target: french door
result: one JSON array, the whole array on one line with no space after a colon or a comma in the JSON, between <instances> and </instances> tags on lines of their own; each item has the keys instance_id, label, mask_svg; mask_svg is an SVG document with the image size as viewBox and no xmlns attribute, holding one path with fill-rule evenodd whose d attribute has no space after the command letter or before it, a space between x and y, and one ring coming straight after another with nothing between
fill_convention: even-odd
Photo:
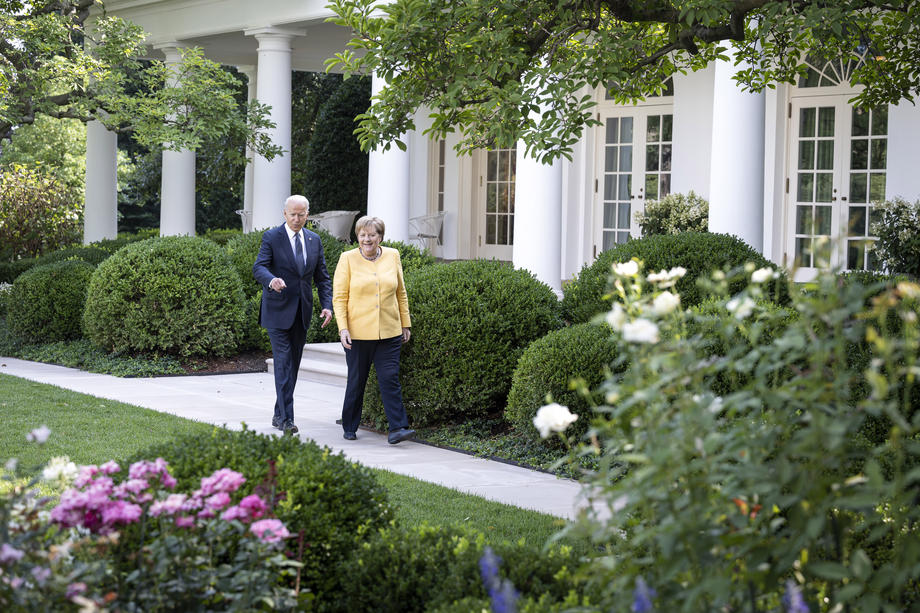
<instances>
[{"instance_id":1,"label":"french door","mask_svg":"<svg viewBox=\"0 0 920 613\"><path fill-rule=\"evenodd\" d=\"M873 218L873 203L885 199L887 155L887 108L868 110L853 108L841 96L795 98L790 107L791 146L787 174L787 199L786 246L787 264L795 268L797 281L811 280L822 267L852 270L876 268L876 263L871 249L872 239L870 225Z\"/></svg>"},{"instance_id":2,"label":"french door","mask_svg":"<svg viewBox=\"0 0 920 613\"><path fill-rule=\"evenodd\" d=\"M594 232L595 254L627 241L630 236L638 236L639 230L634 218L636 213L642 211L646 200L656 200L670 194L673 115L670 106L650 107L617 107L600 115L601 124L597 141L595 181Z\"/></svg>"},{"instance_id":3,"label":"french door","mask_svg":"<svg viewBox=\"0 0 920 613\"><path fill-rule=\"evenodd\" d=\"M514 237L515 190L516 168L516 148L483 151L480 164L478 227L478 236L477 255L482 258L511 261Z\"/></svg>"}]
</instances>

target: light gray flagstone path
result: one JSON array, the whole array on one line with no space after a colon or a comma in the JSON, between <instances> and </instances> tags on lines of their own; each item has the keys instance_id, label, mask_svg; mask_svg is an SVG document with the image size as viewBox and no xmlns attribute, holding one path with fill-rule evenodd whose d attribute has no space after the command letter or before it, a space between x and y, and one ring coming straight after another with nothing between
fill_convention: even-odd
<instances>
[{"instance_id":1,"label":"light gray flagstone path","mask_svg":"<svg viewBox=\"0 0 920 613\"><path fill-rule=\"evenodd\" d=\"M580 509L593 504L583 495L580 483L544 473L411 441L389 446L386 435L360 430L357 441L344 441L341 426L335 423L340 417L344 391L343 386L300 380L295 391L295 419L301 438L311 439L367 466L385 469L496 501L573 520ZM272 374L266 373L138 378L122 378L0 356L0 373L19 377L99 397L127 403L207 423L240 429L243 423L256 432L279 434L270 424L273 410L274 390ZM602 514L606 514L598 501L593 505Z\"/></svg>"}]
</instances>

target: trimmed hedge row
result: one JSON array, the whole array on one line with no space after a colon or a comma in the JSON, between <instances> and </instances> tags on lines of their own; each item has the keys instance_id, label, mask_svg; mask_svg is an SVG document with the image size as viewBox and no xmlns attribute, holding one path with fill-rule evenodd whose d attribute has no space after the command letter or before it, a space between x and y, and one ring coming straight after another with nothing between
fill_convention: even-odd
<instances>
[{"instance_id":1,"label":"trimmed hedge row","mask_svg":"<svg viewBox=\"0 0 920 613\"><path fill-rule=\"evenodd\" d=\"M563 288L562 312L565 319L573 324L590 321L595 315L610 310L610 302L605 300L612 264L619 262L626 262L635 257L642 261L646 272L665 270L680 266L688 271L677 283L674 291L680 294L682 306L689 307L699 303L706 297L697 285L697 279L708 276L715 269L732 268L751 262L758 268L767 267L783 271L741 240L731 235L708 233L682 233L675 235L654 235L630 241L601 253L592 264L584 266L577 276ZM779 303L785 303L788 299L785 289L787 282L784 274L776 282ZM747 284L747 279L738 278L729 285L729 292L736 293Z\"/></svg>"},{"instance_id":2,"label":"trimmed hedge row","mask_svg":"<svg viewBox=\"0 0 920 613\"><path fill-rule=\"evenodd\" d=\"M81 337L81 322L87 295L87 289L95 268L92 264L79 260L65 260L42 265L28 270L19 276L13 284L7 299L7 321L11 333L23 343L51 342L75 339Z\"/></svg>"},{"instance_id":3,"label":"trimmed hedge row","mask_svg":"<svg viewBox=\"0 0 920 613\"><path fill-rule=\"evenodd\" d=\"M412 317L413 338L402 350L400 381L411 424L419 426L456 422L489 414L504 407L515 366L527 345L561 325L557 298L550 288L534 278L532 274L495 261L474 260L453 262L421 268L405 276ZM365 418L381 428L386 422L375 376L370 378L364 404Z\"/></svg>"}]
</instances>

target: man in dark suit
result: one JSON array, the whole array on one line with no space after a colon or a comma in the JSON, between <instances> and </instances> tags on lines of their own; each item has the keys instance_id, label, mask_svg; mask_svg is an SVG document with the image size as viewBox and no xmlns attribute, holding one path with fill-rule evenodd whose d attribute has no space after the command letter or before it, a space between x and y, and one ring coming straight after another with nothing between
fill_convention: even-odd
<instances>
[{"instance_id":1,"label":"man in dark suit","mask_svg":"<svg viewBox=\"0 0 920 613\"><path fill-rule=\"evenodd\" d=\"M309 203L304 196L292 195L286 201L283 208L285 224L265 231L259 253L253 267L253 276L263 287L259 323L266 328L272 345L276 398L272 425L288 434L297 433L298 429L293 420L293 395L306 337L313 310L312 282L316 283L322 309L323 327L332 319L332 285L325 263L322 242L317 234L304 228L307 219Z\"/></svg>"}]
</instances>

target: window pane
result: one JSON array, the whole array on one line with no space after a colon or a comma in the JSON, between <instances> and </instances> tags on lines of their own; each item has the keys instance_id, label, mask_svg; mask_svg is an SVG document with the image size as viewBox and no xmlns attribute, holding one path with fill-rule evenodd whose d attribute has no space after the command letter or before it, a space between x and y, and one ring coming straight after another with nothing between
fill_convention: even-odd
<instances>
[{"instance_id":1,"label":"window pane","mask_svg":"<svg viewBox=\"0 0 920 613\"><path fill-rule=\"evenodd\" d=\"M631 186L630 175L620 175L618 178L618 191L617 200L629 200L631 196Z\"/></svg>"},{"instance_id":2,"label":"window pane","mask_svg":"<svg viewBox=\"0 0 920 613\"><path fill-rule=\"evenodd\" d=\"M886 175L880 173L878 174L874 173L870 175L869 201L874 202L885 200L886 182Z\"/></svg>"},{"instance_id":3,"label":"window pane","mask_svg":"<svg viewBox=\"0 0 920 613\"><path fill-rule=\"evenodd\" d=\"M863 269L863 246L862 241L854 241L850 240L847 245L847 270L856 270Z\"/></svg>"},{"instance_id":4,"label":"window pane","mask_svg":"<svg viewBox=\"0 0 920 613\"><path fill-rule=\"evenodd\" d=\"M863 109L857 108L852 108L852 136L869 136L869 112Z\"/></svg>"},{"instance_id":5,"label":"window pane","mask_svg":"<svg viewBox=\"0 0 920 613\"><path fill-rule=\"evenodd\" d=\"M497 231L496 244L503 245L508 244L507 229L507 224L508 216L500 215L496 217L496 223Z\"/></svg>"},{"instance_id":6,"label":"window pane","mask_svg":"<svg viewBox=\"0 0 920 613\"><path fill-rule=\"evenodd\" d=\"M672 141L672 133L673 115L664 115L662 119L662 141Z\"/></svg>"},{"instance_id":7,"label":"window pane","mask_svg":"<svg viewBox=\"0 0 920 613\"><path fill-rule=\"evenodd\" d=\"M649 172L658 171L659 169L659 149L658 145L646 145L646 166L645 170Z\"/></svg>"},{"instance_id":8,"label":"window pane","mask_svg":"<svg viewBox=\"0 0 920 613\"><path fill-rule=\"evenodd\" d=\"M603 235L602 246L602 250L606 251L612 248L616 245L615 234L614 232L604 232Z\"/></svg>"},{"instance_id":9,"label":"window pane","mask_svg":"<svg viewBox=\"0 0 920 613\"><path fill-rule=\"evenodd\" d=\"M511 213L514 213L515 207L515 183L511 182L509 185L509 209ZM512 224L513 226L513 219Z\"/></svg>"},{"instance_id":10,"label":"window pane","mask_svg":"<svg viewBox=\"0 0 920 613\"><path fill-rule=\"evenodd\" d=\"M878 109L874 109L872 112L872 135L875 136L887 135L888 113L888 107L883 107Z\"/></svg>"},{"instance_id":11,"label":"window pane","mask_svg":"<svg viewBox=\"0 0 920 613\"><path fill-rule=\"evenodd\" d=\"M632 169L632 148L631 144L626 146L621 146L620 151L619 170L623 172L630 172Z\"/></svg>"},{"instance_id":12,"label":"window pane","mask_svg":"<svg viewBox=\"0 0 920 613\"><path fill-rule=\"evenodd\" d=\"M868 157L868 148L869 142L866 140L853 140L851 143L851 156L850 169L867 169Z\"/></svg>"},{"instance_id":13,"label":"window pane","mask_svg":"<svg viewBox=\"0 0 920 613\"><path fill-rule=\"evenodd\" d=\"M623 244L629 241L629 233L627 232L618 232L617 235L617 239L616 239L618 244Z\"/></svg>"},{"instance_id":14,"label":"window pane","mask_svg":"<svg viewBox=\"0 0 920 613\"><path fill-rule=\"evenodd\" d=\"M811 173L798 173L797 201L802 202L814 202L814 175Z\"/></svg>"},{"instance_id":15,"label":"window pane","mask_svg":"<svg viewBox=\"0 0 920 613\"><path fill-rule=\"evenodd\" d=\"M662 145L661 150L661 171L668 172L671 170L671 157L672 145Z\"/></svg>"},{"instance_id":16,"label":"window pane","mask_svg":"<svg viewBox=\"0 0 920 613\"><path fill-rule=\"evenodd\" d=\"M867 242L866 245L867 252L866 263L867 270L881 271L881 265L878 260L875 250L873 248L873 242Z\"/></svg>"},{"instance_id":17,"label":"window pane","mask_svg":"<svg viewBox=\"0 0 920 613\"><path fill-rule=\"evenodd\" d=\"M627 203L619 203L618 208L618 212L617 227L621 229L629 229L630 225L630 203L626 202Z\"/></svg>"},{"instance_id":18,"label":"window pane","mask_svg":"<svg viewBox=\"0 0 920 613\"><path fill-rule=\"evenodd\" d=\"M887 153L887 139L873 139L871 142L871 163L870 167L874 170L882 170L886 169Z\"/></svg>"},{"instance_id":19,"label":"window pane","mask_svg":"<svg viewBox=\"0 0 920 613\"><path fill-rule=\"evenodd\" d=\"M831 224L832 206L817 206L815 209L815 235L830 235L831 231Z\"/></svg>"},{"instance_id":20,"label":"window pane","mask_svg":"<svg viewBox=\"0 0 920 613\"><path fill-rule=\"evenodd\" d=\"M627 143L631 144L633 140L633 117L625 117L621 119L620 134L620 143Z\"/></svg>"},{"instance_id":21,"label":"window pane","mask_svg":"<svg viewBox=\"0 0 920 613\"><path fill-rule=\"evenodd\" d=\"M508 199L507 184L497 185L498 193L498 202L497 211L500 213L508 213Z\"/></svg>"},{"instance_id":22,"label":"window pane","mask_svg":"<svg viewBox=\"0 0 920 613\"><path fill-rule=\"evenodd\" d=\"M811 238L797 238L795 241L795 249L794 256L796 261L800 266L807 267L812 267L812 262L810 252Z\"/></svg>"},{"instance_id":23,"label":"window pane","mask_svg":"<svg viewBox=\"0 0 920 613\"><path fill-rule=\"evenodd\" d=\"M486 215L486 243L492 245L496 244L496 230L495 215Z\"/></svg>"},{"instance_id":24,"label":"window pane","mask_svg":"<svg viewBox=\"0 0 920 613\"><path fill-rule=\"evenodd\" d=\"M670 186L670 174L660 174L660 191L658 197L663 198L671 193Z\"/></svg>"},{"instance_id":25,"label":"window pane","mask_svg":"<svg viewBox=\"0 0 920 613\"><path fill-rule=\"evenodd\" d=\"M509 180L509 157L507 151L501 151L499 155L498 181L505 182Z\"/></svg>"},{"instance_id":26,"label":"window pane","mask_svg":"<svg viewBox=\"0 0 920 613\"><path fill-rule=\"evenodd\" d=\"M854 203L863 203L867 202L867 175L864 173L854 173L850 175L850 201Z\"/></svg>"},{"instance_id":27,"label":"window pane","mask_svg":"<svg viewBox=\"0 0 920 613\"><path fill-rule=\"evenodd\" d=\"M509 215L508 220L508 240L507 245L513 245L514 241L514 217Z\"/></svg>"},{"instance_id":28,"label":"window pane","mask_svg":"<svg viewBox=\"0 0 920 613\"><path fill-rule=\"evenodd\" d=\"M605 202L603 206L603 228L611 228L615 227L615 220L616 204L611 202Z\"/></svg>"},{"instance_id":29,"label":"window pane","mask_svg":"<svg viewBox=\"0 0 920 613\"><path fill-rule=\"evenodd\" d=\"M496 212L497 204L497 195L498 185L489 185L486 190L487 194L487 213L492 213Z\"/></svg>"},{"instance_id":30,"label":"window pane","mask_svg":"<svg viewBox=\"0 0 920 613\"><path fill-rule=\"evenodd\" d=\"M866 226L867 216L865 207L849 207L848 224L848 235L853 236L864 236L868 234Z\"/></svg>"},{"instance_id":31,"label":"window pane","mask_svg":"<svg viewBox=\"0 0 920 613\"><path fill-rule=\"evenodd\" d=\"M869 206L869 235L872 236L872 226L880 221L880 214L875 207Z\"/></svg>"},{"instance_id":32,"label":"window pane","mask_svg":"<svg viewBox=\"0 0 920 613\"><path fill-rule=\"evenodd\" d=\"M604 200L610 201L616 199L616 193L617 175L606 175L604 181Z\"/></svg>"},{"instance_id":33,"label":"window pane","mask_svg":"<svg viewBox=\"0 0 920 613\"><path fill-rule=\"evenodd\" d=\"M645 196L647 200L656 200L659 198L658 193L658 175L654 174L649 174L645 176Z\"/></svg>"},{"instance_id":34,"label":"window pane","mask_svg":"<svg viewBox=\"0 0 920 613\"><path fill-rule=\"evenodd\" d=\"M498 156L497 152L489 151L487 155L488 159L487 181L494 182L497 178L497 172Z\"/></svg>"},{"instance_id":35,"label":"window pane","mask_svg":"<svg viewBox=\"0 0 920 613\"><path fill-rule=\"evenodd\" d=\"M821 173L816 175L816 193L815 202L827 203L832 201L833 193L833 175L830 173Z\"/></svg>"},{"instance_id":36,"label":"window pane","mask_svg":"<svg viewBox=\"0 0 920 613\"><path fill-rule=\"evenodd\" d=\"M609 147L609 146L605 148L605 172L611 172L616 170L617 166L618 149L615 147Z\"/></svg>"},{"instance_id":37,"label":"window pane","mask_svg":"<svg viewBox=\"0 0 920 613\"><path fill-rule=\"evenodd\" d=\"M834 146L834 141L830 140L826 140L817 142L817 168L821 170L833 170Z\"/></svg>"},{"instance_id":38,"label":"window pane","mask_svg":"<svg viewBox=\"0 0 920 613\"><path fill-rule=\"evenodd\" d=\"M619 122L618 118L608 118L606 122L606 143L618 143L618 132Z\"/></svg>"},{"instance_id":39,"label":"window pane","mask_svg":"<svg viewBox=\"0 0 920 613\"><path fill-rule=\"evenodd\" d=\"M661 115L652 115L647 117L647 125L646 142L651 143L655 143L661 140Z\"/></svg>"},{"instance_id":40,"label":"window pane","mask_svg":"<svg viewBox=\"0 0 920 613\"><path fill-rule=\"evenodd\" d=\"M800 234L811 235L813 226L812 221L812 215L813 209L809 206L796 206L796 234Z\"/></svg>"},{"instance_id":41,"label":"window pane","mask_svg":"<svg viewBox=\"0 0 920 613\"><path fill-rule=\"evenodd\" d=\"M800 110L800 124L799 137L814 137L816 134L816 123L815 119L816 113L816 108L804 108Z\"/></svg>"},{"instance_id":42,"label":"window pane","mask_svg":"<svg viewBox=\"0 0 920 613\"><path fill-rule=\"evenodd\" d=\"M818 137L834 137L835 112L835 107L821 107L818 111Z\"/></svg>"},{"instance_id":43,"label":"window pane","mask_svg":"<svg viewBox=\"0 0 920 613\"><path fill-rule=\"evenodd\" d=\"M802 170L815 168L815 142L803 140L799 142L799 157L798 168Z\"/></svg>"}]
</instances>

